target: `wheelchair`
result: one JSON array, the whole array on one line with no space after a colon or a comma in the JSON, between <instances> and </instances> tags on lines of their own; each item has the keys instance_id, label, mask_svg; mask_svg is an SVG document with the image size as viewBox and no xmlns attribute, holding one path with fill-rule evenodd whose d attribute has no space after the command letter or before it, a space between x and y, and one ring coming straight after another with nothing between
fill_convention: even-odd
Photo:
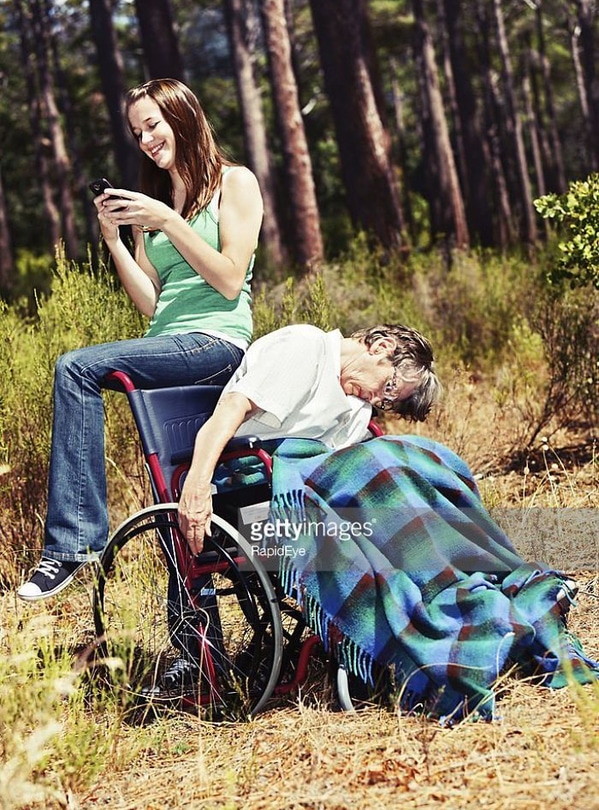
<instances>
[{"instance_id":1,"label":"wheelchair","mask_svg":"<svg viewBox=\"0 0 599 810\"><path fill-rule=\"evenodd\" d=\"M130 707L143 712L166 706L194 710L207 719L246 719L263 710L270 698L295 692L306 679L309 660L321 640L308 630L296 602L283 592L275 572L269 571L252 551L246 526L267 516L271 490L272 457L267 444L252 436L234 437L223 450L213 483L213 514L210 536L206 536L203 552L194 556L177 526L177 502L191 459L196 433L213 411L223 388L212 386L185 386L146 390L136 388L129 376L117 370L108 375L108 386L126 393L140 439L155 502L128 518L112 534L101 557L93 607L99 657L113 670L112 683L119 682ZM336 666L334 680L340 709L354 711L347 674ZM180 670L176 685L168 681L173 669ZM371 422L371 431L380 436L380 428Z\"/></svg>"}]
</instances>

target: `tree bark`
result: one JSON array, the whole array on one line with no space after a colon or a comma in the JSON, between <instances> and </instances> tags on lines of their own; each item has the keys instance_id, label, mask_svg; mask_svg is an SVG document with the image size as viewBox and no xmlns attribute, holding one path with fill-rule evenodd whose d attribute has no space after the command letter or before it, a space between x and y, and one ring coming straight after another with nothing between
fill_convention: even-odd
<instances>
[{"instance_id":1,"label":"tree bark","mask_svg":"<svg viewBox=\"0 0 599 810\"><path fill-rule=\"evenodd\" d=\"M84 216L86 237L85 241L87 245L91 245L92 256L95 262L97 255L97 217L88 186L89 179L84 170L80 146L77 139L77 116L70 99L68 89L68 81L60 59L59 46L60 41L54 30L49 31L49 42L56 88L57 102L64 121L64 126L71 162L73 182L79 197ZM81 255L81 259L86 259L88 255Z\"/></svg>"},{"instance_id":2,"label":"tree bark","mask_svg":"<svg viewBox=\"0 0 599 810\"><path fill-rule=\"evenodd\" d=\"M493 5L499 51L502 65L504 99L506 110L506 124L513 146L518 182L518 197L522 214L522 237L529 245L533 245L537 239L537 230L533 204L530 180L528 173L525 149L520 116L516 108L514 86L508 43L505 28L501 0L493 0Z\"/></svg>"},{"instance_id":3,"label":"tree bark","mask_svg":"<svg viewBox=\"0 0 599 810\"><path fill-rule=\"evenodd\" d=\"M135 0L135 6L139 27L144 56L144 61L148 70L148 78L173 78L183 80L184 75L183 63L178 44L171 7L170 0Z\"/></svg>"},{"instance_id":4,"label":"tree bark","mask_svg":"<svg viewBox=\"0 0 599 810\"><path fill-rule=\"evenodd\" d=\"M225 0L224 4L226 13L234 65L237 90L242 117L248 163L256 175L261 189L264 205L264 216L262 228L262 235L267 257L275 266L281 264L286 260L277 215L274 171L268 150L266 130L260 93L255 81L249 33L249 22L252 18L252 11L247 0Z\"/></svg>"},{"instance_id":5,"label":"tree bark","mask_svg":"<svg viewBox=\"0 0 599 810\"><path fill-rule=\"evenodd\" d=\"M12 249L12 243L2 176L0 172L0 296L5 297L9 296L13 286L14 260Z\"/></svg>"},{"instance_id":6,"label":"tree bark","mask_svg":"<svg viewBox=\"0 0 599 810\"><path fill-rule=\"evenodd\" d=\"M599 80L596 73L595 56L595 35L594 28L595 6L594 0L577 0L576 4L578 13L577 24L572 31L572 51L577 78L577 83L585 127L587 147L589 159L589 171L599 171L599 147L597 136L599 129Z\"/></svg>"},{"instance_id":7,"label":"tree bark","mask_svg":"<svg viewBox=\"0 0 599 810\"><path fill-rule=\"evenodd\" d=\"M463 184L466 212L470 234L483 246L491 246L494 242L492 205L492 160L488 142L484 134L481 113L473 88L471 78L471 69L467 61L467 52L464 40L461 20L464 12L462 0L444 0L443 7L450 61L454 80L457 115L460 125L459 132L462 142L461 150L463 165L461 171L465 178Z\"/></svg>"},{"instance_id":8,"label":"tree bark","mask_svg":"<svg viewBox=\"0 0 599 810\"><path fill-rule=\"evenodd\" d=\"M300 266L309 273L317 269L324 256L319 214L312 171L312 165L299 103L298 90L292 66L290 45L285 15L284 0L261 0L261 8L268 54L274 104L280 135L285 172L288 184L290 212L294 234L295 257Z\"/></svg>"},{"instance_id":9,"label":"tree bark","mask_svg":"<svg viewBox=\"0 0 599 810\"><path fill-rule=\"evenodd\" d=\"M432 38L424 16L422 0L412 0L415 20L415 57L419 71L422 105L423 126L429 131L426 140L434 154L434 164L430 160L430 153L425 155L425 162L436 169L435 176L431 176L431 186L429 190L429 198L431 205L431 224L434 235L444 235L452 240L457 247L468 247L469 237L462 194L453 153L441 94Z\"/></svg>"},{"instance_id":10,"label":"tree bark","mask_svg":"<svg viewBox=\"0 0 599 810\"><path fill-rule=\"evenodd\" d=\"M565 177L562 147L559 135L553 95L550 64L546 54L542 5L540 1L536 8L537 49L539 61L539 70L543 92L545 113L542 117L548 122L544 127L548 144L547 174L549 190L560 194L565 193L567 185ZM536 105L540 112L542 107L540 99L542 94L539 88L535 85ZM539 112L539 116L543 115Z\"/></svg>"},{"instance_id":11,"label":"tree bark","mask_svg":"<svg viewBox=\"0 0 599 810\"><path fill-rule=\"evenodd\" d=\"M364 0L311 0L310 5L318 42L325 87L332 112L339 152L343 180L350 214L354 226L374 235L386 249L399 248L401 243L402 220L399 191L390 158L390 138L381 118L379 97L374 76L373 55L369 37L369 24Z\"/></svg>"},{"instance_id":12,"label":"tree bark","mask_svg":"<svg viewBox=\"0 0 599 810\"><path fill-rule=\"evenodd\" d=\"M99 70L103 91L107 106L115 151L115 158L122 179L113 179L113 184L133 189L137 187L139 158L137 148L132 139L123 111L123 105L125 93L124 72L123 65L112 20L112 3L108 0L89 0L91 27L97 53Z\"/></svg>"},{"instance_id":13,"label":"tree bark","mask_svg":"<svg viewBox=\"0 0 599 810\"><path fill-rule=\"evenodd\" d=\"M478 0L475 8L478 26L478 56L484 91L484 118L485 142L488 146L489 161L493 191L493 216L494 244L503 250L515 242L515 229L505 173L501 157L501 147L499 127L500 116L498 112L499 106L496 97L495 85L491 63L491 24L486 0Z\"/></svg>"},{"instance_id":14,"label":"tree bark","mask_svg":"<svg viewBox=\"0 0 599 810\"><path fill-rule=\"evenodd\" d=\"M532 73L530 48L528 48L524 56L525 63L522 90L524 100L529 139L536 179L536 196L544 196L546 192L545 172L541 146L542 138L541 126L536 114L535 106L533 102L532 83Z\"/></svg>"},{"instance_id":15,"label":"tree bark","mask_svg":"<svg viewBox=\"0 0 599 810\"><path fill-rule=\"evenodd\" d=\"M462 121L460 116L450 43L448 23L443 0L437 0L437 39L441 44L441 57L442 69L445 80L444 88L445 90L446 104L449 108L450 114L450 134L460 186L466 201L469 191L469 179L467 169L467 161L462 126Z\"/></svg>"},{"instance_id":16,"label":"tree bark","mask_svg":"<svg viewBox=\"0 0 599 810\"><path fill-rule=\"evenodd\" d=\"M34 66L30 56L34 49L31 21L29 17L29 9L25 10L22 0L14 0L14 6L20 33L21 65L24 73L27 90L29 116L34 145L36 175L42 199L45 216L49 231L48 238L51 245L55 245L59 242L61 237L60 214L55 200L49 171L48 148L48 142L43 129L43 116L41 99L38 91Z\"/></svg>"},{"instance_id":17,"label":"tree bark","mask_svg":"<svg viewBox=\"0 0 599 810\"><path fill-rule=\"evenodd\" d=\"M389 64L389 69L391 77L391 87L396 140L396 153L395 162L400 166L400 177L405 177L407 173L407 152L404 119L404 96L398 78L398 69L397 62L394 57L390 57ZM399 183L399 191L401 198L401 211L405 229L409 232L412 242L416 243L418 237L411 204L409 192L404 181Z\"/></svg>"},{"instance_id":18,"label":"tree bark","mask_svg":"<svg viewBox=\"0 0 599 810\"><path fill-rule=\"evenodd\" d=\"M74 259L78 257L78 242L75 224L74 205L72 191L70 158L66 146L64 133L55 95L54 82L49 58L48 7L42 0L32 0L29 5L31 16L31 24L35 47L35 66L43 119L46 125L52 154L52 172L61 223L61 235L64 241L67 255Z\"/></svg>"}]
</instances>

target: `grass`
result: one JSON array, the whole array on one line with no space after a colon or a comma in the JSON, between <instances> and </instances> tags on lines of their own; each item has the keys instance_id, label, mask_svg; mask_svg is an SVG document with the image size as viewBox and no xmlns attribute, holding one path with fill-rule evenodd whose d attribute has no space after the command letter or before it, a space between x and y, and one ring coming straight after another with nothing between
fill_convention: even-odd
<instances>
[{"instance_id":1,"label":"grass","mask_svg":"<svg viewBox=\"0 0 599 810\"><path fill-rule=\"evenodd\" d=\"M489 724L468 722L448 730L431 721L373 707L351 715L335 712L321 666L315 666L301 694L274 705L248 723L210 725L189 714L173 713L144 726L128 725L118 692L91 690L77 655L94 638L89 577L48 603L29 605L17 601L12 589L37 557L44 509L51 365L59 350L137 332L139 325L104 279L64 271L55 279L53 296L41 304L36 325L27 325L13 312L2 311L0 374L0 611L0 808L147 810L187 808L238 810L365 810L382 807L515 810L599 808L599 690L590 686L551 691L512 676L501 681L500 722ZM591 520L599 507L599 452L596 429L570 419L568 428L556 420L536 434L548 364L537 334L523 318L531 300L529 266L495 259L459 261L449 274L426 256L408 284L391 273L369 280L371 256L353 256L352 264L328 269L327 290L314 286L302 310L290 289L281 287L282 313L271 308L272 296L257 302L260 331L297 317L342 325L345 332L376 320L403 320L424 329L439 347L445 393L443 405L425 426L387 422L387 432L419 432L443 442L463 456L475 472L486 504L504 521L527 559L542 558L575 575L582 588L570 622L589 655L599 658L599 532ZM107 439L111 516L115 526L149 497L132 427L116 394L107 398ZM583 517L588 523L543 524L538 509L546 519L553 514Z\"/></svg>"},{"instance_id":2,"label":"grass","mask_svg":"<svg viewBox=\"0 0 599 810\"><path fill-rule=\"evenodd\" d=\"M196 808L238 810L370 810L374 807L515 809L599 807L599 688L574 686L553 691L510 676L501 682L500 720L492 724L467 722L448 730L428 720L374 707L350 715L336 712L320 666L315 667L302 694L276 704L248 723L211 725L185 713L173 713L141 728L126 724L118 699L109 692L90 696L83 677L72 668L74 646L84 647L93 635L89 578L48 604L24 605L7 592L0 597L1 645L0 671L3 757L0 769L0 808L72 808L105 807L117 810ZM472 456L483 456L479 479L486 502L492 506L506 505L521 516L539 504L545 507L597 507L599 467L592 436L562 435L562 446L542 443L535 449L537 465L533 470L531 457L511 469L491 464L503 442L502 429L490 436L480 431L494 420L497 406L488 390L478 385L472 409L464 408L458 418L450 400L425 431L432 436L461 435ZM574 572L581 587L577 607L571 611L570 627L581 637L588 655L599 657L599 567L590 565ZM586 537L592 555L598 537Z\"/></svg>"},{"instance_id":3,"label":"grass","mask_svg":"<svg viewBox=\"0 0 599 810\"><path fill-rule=\"evenodd\" d=\"M599 690L588 687L552 691L512 678L505 679L499 723L464 723L450 730L426 720L372 708L350 715L330 711L326 691L312 681L308 694L289 705L276 706L247 723L211 725L185 714L174 714L140 729L121 723L116 705L85 706L65 656L48 657L43 667L33 660L49 638L57 642L72 620L58 615L66 600L53 610L18 606L5 595L0 605L3 623L18 623L22 632L11 635L11 648L3 654L3 713L9 704L19 709L11 721L10 746L0 767L0 807L107 807L119 810L145 808L250 808L254 810L345 809L385 807L420 808L547 808L597 807L599 748ZM572 627L583 635L589 652L599 656L599 604L592 592L594 581L586 575L580 602L572 617ZM81 585L70 598L84 605L86 590ZM5 687L10 679L19 681L19 689ZM85 619L79 621L79 633L85 628Z\"/></svg>"}]
</instances>

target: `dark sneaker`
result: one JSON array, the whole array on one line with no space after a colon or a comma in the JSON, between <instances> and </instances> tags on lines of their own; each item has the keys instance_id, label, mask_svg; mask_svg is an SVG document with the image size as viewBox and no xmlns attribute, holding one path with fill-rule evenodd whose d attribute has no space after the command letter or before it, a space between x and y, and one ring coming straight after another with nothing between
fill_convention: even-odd
<instances>
[{"instance_id":1,"label":"dark sneaker","mask_svg":"<svg viewBox=\"0 0 599 810\"><path fill-rule=\"evenodd\" d=\"M26 601L35 601L56 595L70 584L76 575L89 561L62 561L43 557L28 581L23 584L17 591L17 596Z\"/></svg>"},{"instance_id":2,"label":"dark sneaker","mask_svg":"<svg viewBox=\"0 0 599 810\"><path fill-rule=\"evenodd\" d=\"M561 609L564 619L567 615L571 606L576 604L575 600L579 590L577 583L571 579L562 579L562 586L558 592L556 598L556 600Z\"/></svg>"},{"instance_id":3,"label":"dark sneaker","mask_svg":"<svg viewBox=\"0 0 599 810\"><path fill-rule=\"evenodd\" d=\"M194 663L185 658L176 658L165 671L161 677L158 683L153 686L143 688L142 693L145 697L152 697L156 698L168 696L175 692L180 691L184 688L194 686L199 676L199 667Z\"/></svg>"}]
</instances>

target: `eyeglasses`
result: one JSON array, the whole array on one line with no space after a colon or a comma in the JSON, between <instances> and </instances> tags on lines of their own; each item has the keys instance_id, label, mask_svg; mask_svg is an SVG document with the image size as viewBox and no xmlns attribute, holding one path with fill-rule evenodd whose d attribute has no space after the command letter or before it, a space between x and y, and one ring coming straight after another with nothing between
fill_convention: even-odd
<instances>
[{"instance_id":1,"label":"eyeglasses","mask_svg":"<svg viewBox=\"0 0 599 810\"><path fill-rule=\"evenodd\" d=\"M399 393L397 378L398 374L397 367L393 366L393 373L391 379L385 384L383 397L377 407L384 411L392 410L395 401Z\"/></svg>"}]
</instances>

